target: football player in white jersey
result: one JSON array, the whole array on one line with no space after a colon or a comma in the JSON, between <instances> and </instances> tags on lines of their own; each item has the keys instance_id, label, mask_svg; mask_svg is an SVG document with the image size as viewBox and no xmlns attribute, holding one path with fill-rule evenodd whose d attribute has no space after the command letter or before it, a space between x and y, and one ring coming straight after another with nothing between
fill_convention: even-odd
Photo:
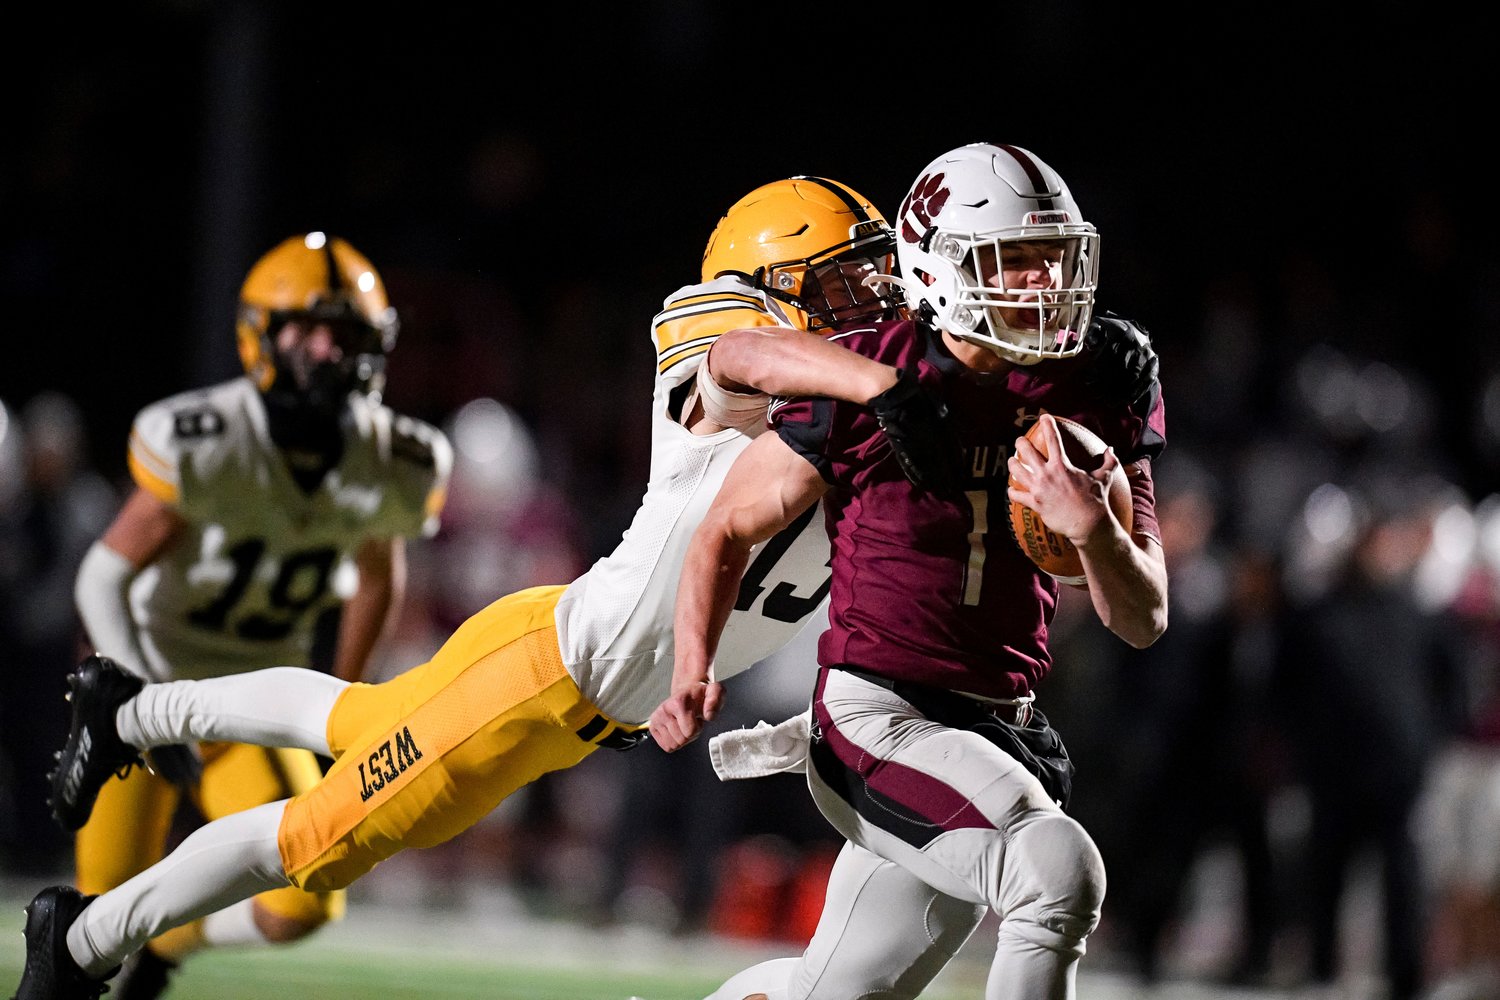
<instances>
[{"instance_id":1,"label":"football player in white jersey","mask_svg":"<svg viewBox=\"0 0 1500 1000\"><path fill-rule=\"evenodd\" d=\"M768 398L740 390L752 386L778 394L815 393L871 403L895 442L920 446L938 423L936 403L900 371L858 356L805 331L891 315L894 305L868 277L890 270L893 235L875 208L845 184L798 176L758 189L729 209L705 252L703 282L672 295L652 326L658 356L651 475L641 509L617 549L569 586L535 587L500 599L463 623L429 661L380 684L353 683L313 671L277 668L210 679L144 684L100 656L88 657L72 675L73 727L53 779L54 809L87 816L100 783L140 751L190 740L230 740L311 750L336 760L321 782L294 797L221 818L196 831L171 855L114 890L90 898L66 886L43 889L27 908L28 958L18 998L96 997L120 962L152 936L261 892L293 886L313 894L343 888L398 850L441 843L475 823L512 792L550 771L575 765L600 745L623 750L644 739L649 713L668 693L673 656L672 616L681 554L729 467L761 423ZM727 679L786 643L824 607L829 577L823 527L809 517L760 547L751 561L716 664L717 676ZM734 337L704 365L721 332L737 329ZM794 326L758 336L753 328Z\"/></svg>"},{"instance_id":2,"label":"football player in white jersey","mask_svg":"<svg viewBox=\"0 0 1500 1000\"><path fill-rule=\"evenodd\" d=\"M319 232L290 237L265 254L249 271L240 292L238 333L244 376L155 402L138 413L128 442L128 464L136 486L112 523L82 561L74 591L90 641L134 676L152 681L219 676L278 663L310 668L318 617L343 604L332 670L345 679L357 679L402 596L405 539L428 536L436 529L452 463L451 448L441 431L380 403L385 356L395 341L397 319L376 269L346 241ZM59 813L65 827L76 830L76 883L84 894L108 891L162 858L181 796L185 794L208 820L304 792L322 775L313 753L219 742L175 747L152 754L152 771L136 767L105 783L87 824L83 814ZM176 964L199 947L297 940L342 912L342 894L285 888L239 902L145 945L113 990L126 1000L158 996Z\"/></svg>"}]
</instances>

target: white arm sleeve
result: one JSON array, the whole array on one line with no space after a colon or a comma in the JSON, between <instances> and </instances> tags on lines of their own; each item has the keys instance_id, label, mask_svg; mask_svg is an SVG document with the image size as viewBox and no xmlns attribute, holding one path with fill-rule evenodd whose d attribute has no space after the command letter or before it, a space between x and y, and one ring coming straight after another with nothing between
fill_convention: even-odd
<instances>
[{"instance_id":1,"label":"white arm sleeve","mask_svg":"<svg viewBox=\"0 0 1500 1000\"><path fill-rule=\"evenodd\" d=\"M108 656L130 672L151 681L166 680L151 665L140 645L129 608L128 590L138 571L128 559L100 541L95 541L83 558L74 584L74 600L84 627L94 648L102 655Z\"/></svg>"},{"instance_id":2,"label":"white arm sleeve","mask_svg":"<svg viewBox=\"0 0 1500 1000\"><path fill-rule=\"evenodd\" d=\"M735 429L749 437L756 437L766 429L765 416L771 397L761 393L743 394L729 391L718 385L709 371L707 357L697 368L697 390L706 417L722 426Z\"/></svg>"}]
</instances>

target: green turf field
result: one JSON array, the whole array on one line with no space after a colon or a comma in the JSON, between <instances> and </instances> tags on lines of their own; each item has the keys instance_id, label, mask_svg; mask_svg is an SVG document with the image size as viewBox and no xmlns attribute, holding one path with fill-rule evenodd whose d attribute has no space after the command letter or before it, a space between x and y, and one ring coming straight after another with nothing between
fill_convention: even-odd
<instances>
[{"instance_id":1,"label":"green turf field","mask_svg":"<svg viewBox=\"0 0 1500 1000\"><path fill-rule=\"evenodd\" d=\"M675 938L644 929L596 932L572 923L419 911L403 914L351 901L349 917L307 940L287 947L206 952L195 957L168 993L169 1000L361 1000L365 998L389 1000L593 1000L700 1000L731 974L771 955L793 953L793 947L753 946L711 938ZM0 995L8 998L19 980L24 954L22 896L8 892L0 897ZM933 991L932 1000L958 1000L981 995L982 985L959 992Z\"/></svg>"},{"instance_id":2,"label":"green turf field","mask_svg":"<svg viewBox=\"0 0 1500 1000\"><path fill-rule=\"evenodd\" d=\"M362 898L355 890L346 918L305 941L288 946L204 952L182 971L164 1000L630 1000L700 1000L735 972L768 958L797 952L797 946L745 942L707 936L680 938L640 926L596 931L576 922L541 920L523 913L472 905L394 907L383 901ZM1079 1000L1291 1000L1295 992L1227 989L1185 979L1149 987L1108 972L1108 955L1091 953L1079 971ZM980 1000L994 940L987 924L923 996L923 1000ZM0 1000L12 996L24 961L23 907L34 888L0 884Z\"/></svg>"}]
</instances>

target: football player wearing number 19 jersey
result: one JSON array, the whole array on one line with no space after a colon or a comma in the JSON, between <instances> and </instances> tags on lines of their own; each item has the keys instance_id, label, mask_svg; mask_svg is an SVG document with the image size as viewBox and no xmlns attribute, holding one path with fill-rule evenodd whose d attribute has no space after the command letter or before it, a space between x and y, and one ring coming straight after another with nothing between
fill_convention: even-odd
<instances>
[{"instance_id":1,"label":"football player wearing number 19 jersey","mask_svg":"<svg viewBox=\"0 0 1500 1000\"><path fill-rule=\"evenodd\" d=\"M379 275L367 259L341 238L314 232L288 238L259 259L246 276L239 298L238 339L246 375L152 403L138 414L128 441L128 465L136 486L111 525L85 556L74 586L79 611L92 644L136 676L154 681L219 676L279 663L309 668L318 620L323 612L344 605L333 669L342 677L358 678L401 596L404 542L436 530L452 462L450 445L438 429L394 412L379 401L385 360L398 326ZM86 894L109 890L162 858L178 802L186 794L207 820L303 792L322 774L313 753L225 743L195 743L152 754L152 771L136 768L107 783L75 842L77 886ZM199 946L297 940L340 913L343 895L287 888L257 896L147 944L115 987L127 1000L157 996L175 964Z\"/></svg>"},{"instance_id":2,"label":"football player wearing number 19 jersey","mask_svg":"<svg viewBox=\"0 0 1500 1000\"><path fill-rule=\"evenodd\" d=\"M150 937L260 892L290 886L311 893L337 891L401 849L435 845L458 834L541 774L575 765L600 746L626 750L645 736L644 722L667 693L673 654L672 613L682 552L729 467L764 423L768 393L832 395L868 403L904 389L895 368L857 356L806 331L893 315L892 301L863 279L890 270L893 233L868 201L840 183L798 176L762 187L731 207L708 243L701 282L670 295L652 327L657 356L651 475L640 509L617 549L569 586L536 587L501 598L463 623L429 661L380 684L352 683L314 671L276 668L215 678L123 687L109 660L92 656L74 674L73 727L53 782L55 813L87 815L99 782L138 750L198 738L310 749L336 759L325 778L296 796L222 818L194 832L174 853L119 887L92 899L59 887L42 890L27 908L27 963L18 998L98 995L115 966ZM764 545L750 565L715 668L726 678L781 648L824 607L829 579L827 538L811 517ZM709 353L725 330L776 330L738 350Z\"/></svg>"}]
</instances>

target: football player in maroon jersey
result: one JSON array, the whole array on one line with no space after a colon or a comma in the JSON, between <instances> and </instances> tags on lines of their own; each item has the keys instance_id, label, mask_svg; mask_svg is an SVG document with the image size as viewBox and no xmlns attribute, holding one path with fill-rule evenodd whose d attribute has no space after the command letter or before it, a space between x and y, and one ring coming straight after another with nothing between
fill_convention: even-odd
<instances>
[{"instance_id":1,"label":"football player in maroon jersey","mask_svg":"<svg viewBox=\"0 0 1500 1000\"><path fill-rule=\"evenodd\" d=\"M914 486L902 472L869 408L814 397L779 401L769 412L774 434L763 434L739 459L688 549L678 594L674 688L651 718L652 736L668 752L687 744L718 711L724 692L710 674L717 641L751 549L821 499L833 551L830 624L821 637L804 766L818 808L851 843L838 864L876 857L902 865L941 895L1002 918L986 996L989 1000L1074 997L1077 962L1099 918L1106 885L1102 860L1089 834L1065 812L1073 768L1060 739L1034 704L1036 689L1053 667L1047 639L1060 585L1033 565L1007 535L1007 499L1022 501L1080 549L1092 604L1105 626L1134 647L1151 645L1167 626L1166 570L1152 500L1150 464L1164 446L1164 420L1154 355L1132 324L1094 313L1099 240L1056 171L1020 147L976 143L943 154L921 171L896 220L899 270L912 318L845 327L833 336L847 348L890 365L944 401L963 448L953 482ZM713 999L842 997L837 984L798 971L795 960L781 987L736 976ZM1053 416L1070 418L1095 431L1109 446L1102 468L1090 474L1067 461ZM1123 462L1132 485L1133 527L1128 533L1105 504L1107 477ZM909 904L856 895L824 904L874 908ZM1048 459L1021 436L1034 420L1043 420ZM914 996L900 969L892 969L889 998ZM768 769L785 762L785 740L764 748ZM802 965L814 968L813 952L834 946L816 936Z\"/></svg>"}]
</instances>

